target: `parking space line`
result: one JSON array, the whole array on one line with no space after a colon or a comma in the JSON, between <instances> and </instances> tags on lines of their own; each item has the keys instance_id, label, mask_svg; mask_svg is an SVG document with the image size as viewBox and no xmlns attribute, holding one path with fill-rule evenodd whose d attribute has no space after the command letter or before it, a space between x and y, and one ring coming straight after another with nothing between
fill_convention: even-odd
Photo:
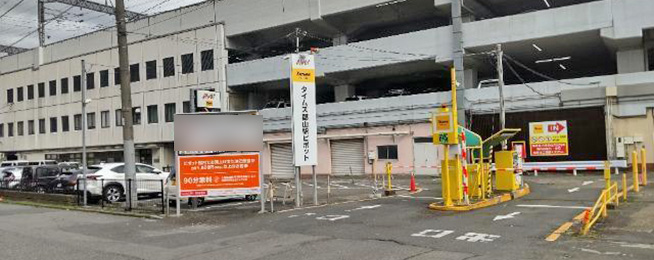
<instances>
[{"instance_id":1,"label":"parking space line","mask_svg":"<svg viewBox=\"0 0 654 260\"><path fill-rule=\"evenodd\" d=\"M555 241L573 225L573 223L571 222L566 222L558 228L545 239L546 241L553 242Z\"/></svg>"},{"instance_id":2,"label":"parking space line","mask_svg":"<svg viewBox=\"0 0 654 260\"><path fill-rule=\"evenodd\" d=\"M590 207L582 206L567 206L549 205L534 205L522 204L518 204L520 205L516 205L516 207L535 208L552 208L571 209L587 209Z\"/></svg>"}]
</instances>

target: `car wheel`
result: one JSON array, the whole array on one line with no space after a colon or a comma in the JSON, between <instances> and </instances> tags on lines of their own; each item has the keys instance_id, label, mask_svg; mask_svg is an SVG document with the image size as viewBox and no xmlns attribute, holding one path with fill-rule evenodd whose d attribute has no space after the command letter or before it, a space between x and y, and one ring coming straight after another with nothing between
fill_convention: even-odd
<instances>
[{"instance_id":1,"label":"car wheel","mask_svg":"<svg viewBox=\"0 0 654 260\"><path fill-rule=\"evenodd\" d=\"M104 188L103 193L103 199L108 202L113 203L117 202L121 200L123 195L123 189L120 185L112 184L114 185L109 185Z\"/></svg>"},{"instance_id":2,"label":"car wheel","mask_svg":"<svg viewBox=\"0 0 654 260\"><path fill-rule=\"evenodd\" d=\"M45 187L41 186L37 186L35 189L36 192L42 194L46 193L46 191Z\"/></svg>"},{"instance_id":3,"label":"car wheel","mask_svg":"<svg viewBox=\"0 0 654 260\"><path fill-rule=\"evenodd\" d=\"M197 200L197 207L199 207L203 205L204 203L204 198L196 198ZM192 206L192 201L193 200L189 199L188 204L190 206Z\"/></svg>"},{"instance_id":4,"label":"car wheel","mask_svg":"<svg viewBox=\"0 0 654 260\"><path fill-rule=\"evenodd\" d=\"M258 195L246 195L245 198L247 201L252 201L256 200L257 196Z\"/></svg>"}]
</instances>

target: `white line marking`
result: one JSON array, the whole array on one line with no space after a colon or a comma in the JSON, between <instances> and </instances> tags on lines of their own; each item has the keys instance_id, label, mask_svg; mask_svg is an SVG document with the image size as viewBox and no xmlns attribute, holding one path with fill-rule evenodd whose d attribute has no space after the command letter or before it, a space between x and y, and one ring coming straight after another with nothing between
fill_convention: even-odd
<instances>
[{"instance_id":1,"label":"white line marking","mask_svg":"<svg viewBox=\"0 0 654 260\"><path fill-rule=\"evenodd\" d=\"M441 230L427 229L417 233L413 234L410 236L417 237L437 238L441 238L450 234L454 233L454 231L452 230Z\"/></svg>"},{"instance_id":2,"label":"white line marking","mask_svg":"<svg viewBox=\"0 0 654 260\"><path fill-rule=\"evenodd\" d=\"M649 249L654 249L654 245L650 244L631 244L624 242L614 242L614 243L618 244L622 247L634 248Z\"/></svg>"},{"instance_id":3,"label":"white line marking","mask_svg":"<svg viewBox=\"0 0 654 260\"><path fill-rule=\"evenodd\" d=\"M482 243L488 242L492 242L496 239L502 237L498 235L485 234L481 233L479 233L469 232L464 235L458 237L455 239L470 242L484 242Z\"/></svg>"},{"instance_id":4,"label":"white line marking","mask_svg":"<svg viewBox=\"0 0 654 260\"><path fill-rule=\"evenodd\" d=\"M568 192L571 193L579 191L581 189L578 187L574 187L576 188L568 189Z\"/></svg>"},{"instance_id":5,"label":"white line marking","mask_svg":"<svg viewBox=\"0 0 654 260\"><path fill-rule=\"evenodd\" d=\"M582 184L582 186L584 186L594 183L594 181L584 181Z\"/></svg>"},{"instance_id":6,"label":"white line marking","mask_svg":"<svg viewBox=\"0 0 654 260\"><path fill-rule=\"evenodd\" d=\"M438 200L442 200L442 198L440 197L435 197L417 196L401 195L397 195L397 197L407 198L418 199L425 199Z\"/></svg>"},{"instance_id":7,"label":"white line marking","mask_svg":"<svg viewBox=\"0 0 654 260\"><path fill-rule=\"evenodd\" d=\"M554 208L573 209L587 209L590 207L578 206L566 206L548 205L530 205L520 204L515 206L518 206L516 207L535 208Z\"/></svg>"},{"instance_id":8,"label":"white line marking","mask_svg":"<svg viewBox=\"0 0 654 260\"><path fill-rule=\"evenodd\" d=\"M499 215L494 218L493 221L501 220L506 219L510 219L515 217L515 216L520 214L520 212L515 212L505 215Z\"/></svg>"},{"instance_id":9,"label":"white line marking","mask_svg":"<svg viewBox=\"0 0 654 260\"><path fill-rule=\"evenodd\" d=\"M324 215L326 216L317 217L316 220L323 220L334 221L349 218L349 216L347 215Z\"/></svg>"}]
</instances>

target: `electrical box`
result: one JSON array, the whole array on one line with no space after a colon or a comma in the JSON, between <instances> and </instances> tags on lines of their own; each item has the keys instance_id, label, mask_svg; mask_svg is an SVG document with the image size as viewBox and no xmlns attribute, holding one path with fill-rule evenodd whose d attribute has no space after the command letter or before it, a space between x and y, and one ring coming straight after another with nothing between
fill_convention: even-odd
<instances>
[{"instance_id":1,"label":"electrical box","mask_svg":"<svg viewBox=\"0 0 654 260\"><path fill-rule=\"evenodd\" d=\"M623 137L616 137L615 140L615 149L616 157L619 158L625 158L626 156L625 146L624 139Z\"/></svg>"},{"instance_id":2,"label":"electrical box","mask_svg":"<svg viewBox=\"0 0 654 260\"><path fill-rule=\"evenodd\" d=\"M634 144L634 140L633 137L622 137L623 139L623 141L625 145L629 145Z\"/></svg>"}]
</instances>

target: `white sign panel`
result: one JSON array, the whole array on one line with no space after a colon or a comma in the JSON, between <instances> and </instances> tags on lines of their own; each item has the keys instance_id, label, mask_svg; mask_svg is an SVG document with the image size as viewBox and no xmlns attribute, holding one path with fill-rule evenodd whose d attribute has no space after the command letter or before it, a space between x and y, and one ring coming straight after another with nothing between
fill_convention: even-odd
<instances>
[{"instance_id":1,"label":"white sign panel","mask_svg":"<svg viewBox=\"0 0 654 260\"><path fill-rule=\"evenodd\" d=\"M291 88L292 122L292 140L295 166L317 165L317 132L315 94L316 90L315 77L315 60L313 55L305 54L291 54Z\"/></svg>"},{"instance_id":2,"label":"white sign panel","mask_svg":"<svg viewBox=\"0 0 654 260\"><path fill-rule=\"evenodd\" d=\"M220 100L219 96L220 96L218 92L207 91L203 90L199 90L196 92L197 106L199 108L220 108Z\"/></svg>"}]
</instances>

